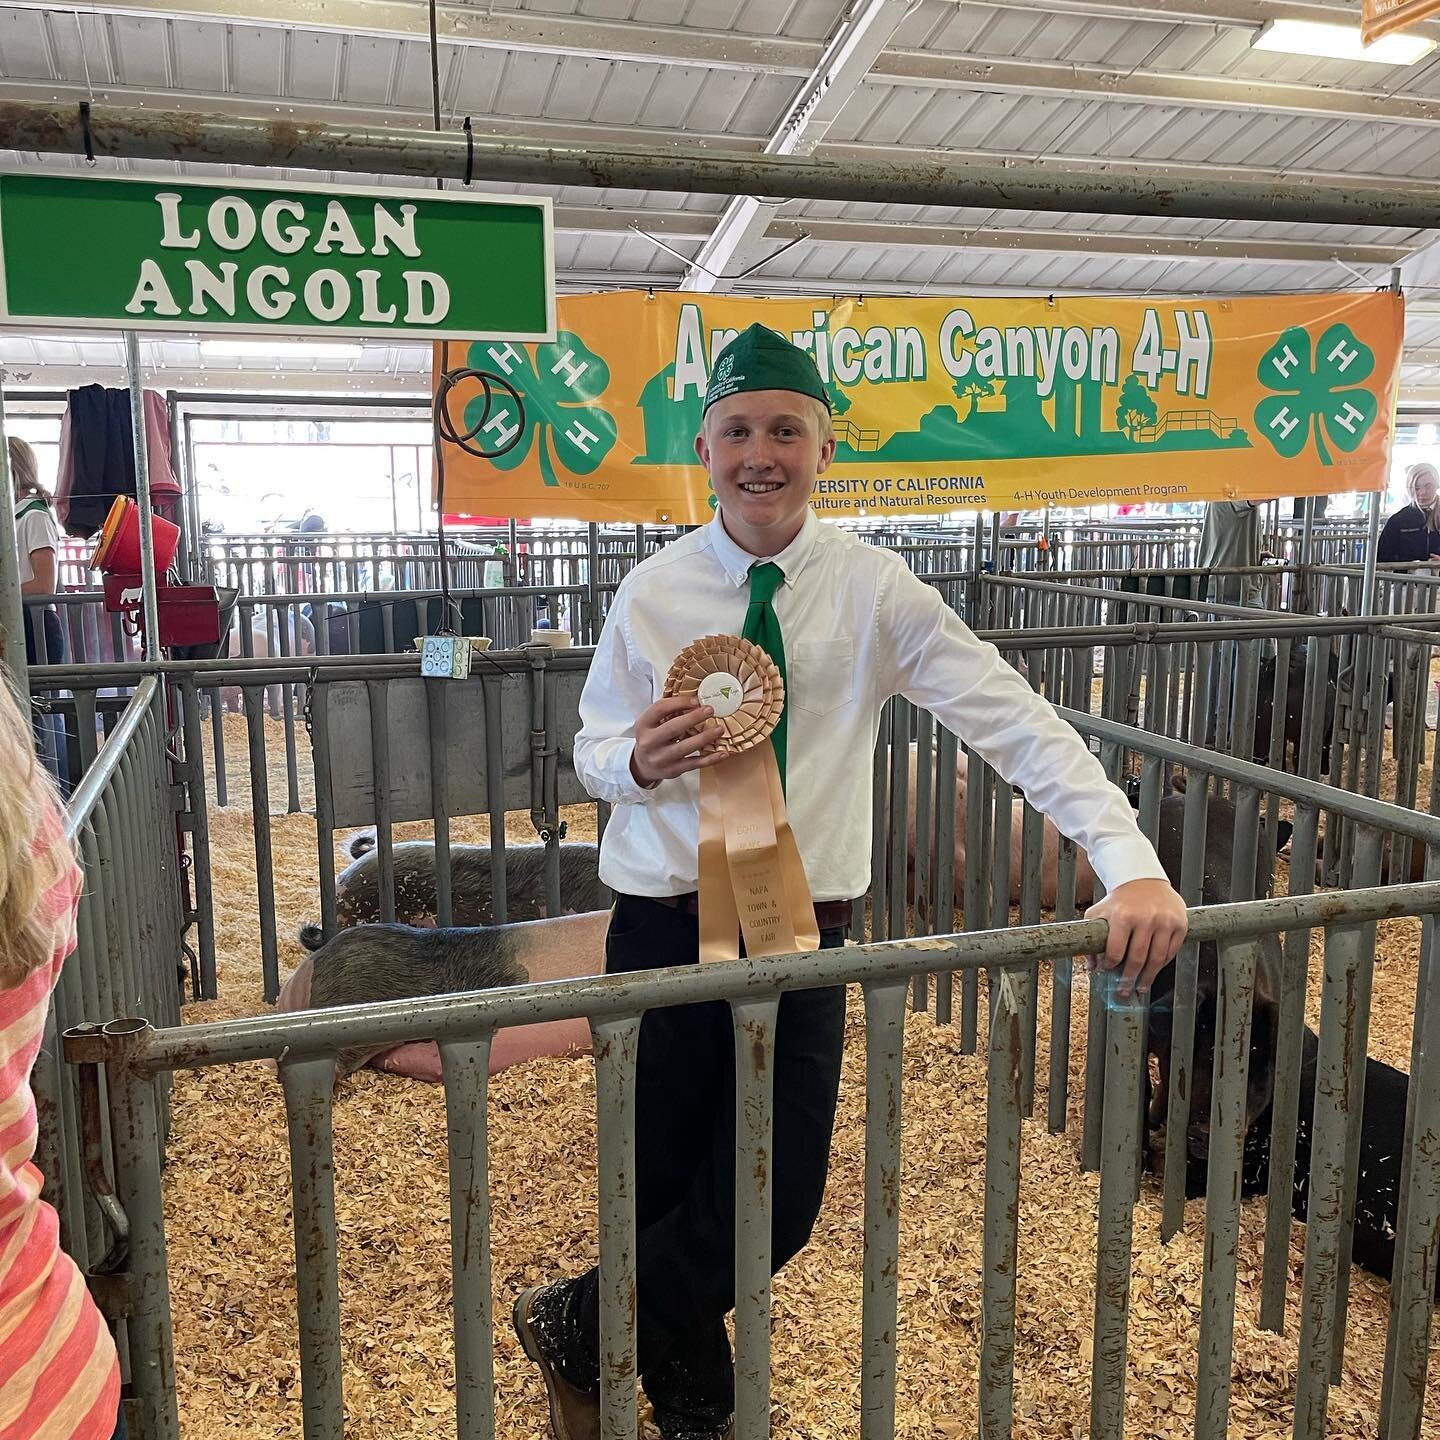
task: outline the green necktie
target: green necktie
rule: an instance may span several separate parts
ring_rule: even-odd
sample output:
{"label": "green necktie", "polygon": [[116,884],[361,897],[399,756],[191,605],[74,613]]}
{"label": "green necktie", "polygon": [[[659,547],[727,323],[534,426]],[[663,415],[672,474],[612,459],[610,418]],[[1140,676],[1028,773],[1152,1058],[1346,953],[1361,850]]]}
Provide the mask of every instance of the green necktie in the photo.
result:
{"label": "green necktie", "polygon": [[[782,569],[771,561],[754,565],[750,571],[749,602],[741,637],[760,646],[775,663],[788,690],[788,680],[783,639],[779,622],[772,602],[773,596],[784,580]],[[786,779],[786,740],[788,701],[771,736],[783,791]]]}

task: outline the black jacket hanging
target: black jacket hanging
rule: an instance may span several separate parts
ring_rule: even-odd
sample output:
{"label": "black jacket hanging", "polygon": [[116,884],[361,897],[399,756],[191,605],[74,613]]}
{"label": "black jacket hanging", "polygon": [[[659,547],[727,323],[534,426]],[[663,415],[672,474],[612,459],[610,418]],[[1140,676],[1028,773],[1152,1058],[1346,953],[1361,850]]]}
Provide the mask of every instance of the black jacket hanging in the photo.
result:
{"label": "black jacket hanging", "polygon": [[100,529],[116,495],[136,495],[134,454],[129,391],[93,384],[68,392],[72,477],[64,526],[69,535],[86,538]]}

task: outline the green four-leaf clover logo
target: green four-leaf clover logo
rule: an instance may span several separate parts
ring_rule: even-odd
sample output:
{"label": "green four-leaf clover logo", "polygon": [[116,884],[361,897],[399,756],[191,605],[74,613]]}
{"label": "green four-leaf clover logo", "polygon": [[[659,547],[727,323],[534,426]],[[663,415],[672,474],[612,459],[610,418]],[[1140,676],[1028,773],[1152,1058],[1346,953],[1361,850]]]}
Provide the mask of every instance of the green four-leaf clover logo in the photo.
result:
{"label": "green four-leaf clover logo", "polygon": [[1255,409],[1255,423],[1280,455],[1290,459],[1301,455],[1312,435],[1322,465],[1334,463],[1326,443],[1346,453],[1355,451],[1378,415],[1378,401],[1372,392],[1359,386],[1374,370],[1374,353],[1343,323],[1328,327],[1312,352],[1310,334],[1300,326],[1285,331],[1264,355],[1257,370],[1261,384],[1278,393],[1264,398]]}
{"label": "green four-leaf clover logo", "polygon": [[[490,413],[476,440],[488,449],[498,449],[520,433],[523,437],[506,453],[491,460],[498,468],[509,470],[522,465],[534,448],[544,484],[558,486],[557,467],[576,475],[588,475],[598,468],[615,444],[618,431],[617,420],[595,403],[611,380],[608,365],[572,332],[560,331],[555,341],[529,349],[504,342],[481,342],[470,347],[468,365],[504,374],[522,397],[524,412],[518,411],[512,396],[496,388]],[[485,415],[485,399],[478,397],[465,407],[466,426],[473,427]]]}

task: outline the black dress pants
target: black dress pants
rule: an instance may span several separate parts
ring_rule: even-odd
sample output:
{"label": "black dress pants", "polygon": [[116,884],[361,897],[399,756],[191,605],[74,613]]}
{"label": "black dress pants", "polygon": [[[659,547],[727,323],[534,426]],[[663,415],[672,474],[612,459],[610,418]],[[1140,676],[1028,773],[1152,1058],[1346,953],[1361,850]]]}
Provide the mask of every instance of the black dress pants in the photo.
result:
{"label": "black dress pants", "polygon": [[[733,1362],[723,1320],[734,1304],[735,1073],[733,1031],[729,1004],[715,1003],[651,1009],[642,1019],[637,1059],[636,1135],[638,1369],[662,1429],[720,1426],[733,1411]],[[779,1270],[808,1240],[824,1195],[844,1039],[845,988],[784,992],[780,1002],[775,1041],[772,1165],[772,1272]],[[698,963],[697,918],[643,897],[618,896],[606,941],[607,974]],[[598,1269],[577,1281],[571,1312],[586,1351],[598,1357]],[[843,930],[821,932],[823,949],[843,945]]]}

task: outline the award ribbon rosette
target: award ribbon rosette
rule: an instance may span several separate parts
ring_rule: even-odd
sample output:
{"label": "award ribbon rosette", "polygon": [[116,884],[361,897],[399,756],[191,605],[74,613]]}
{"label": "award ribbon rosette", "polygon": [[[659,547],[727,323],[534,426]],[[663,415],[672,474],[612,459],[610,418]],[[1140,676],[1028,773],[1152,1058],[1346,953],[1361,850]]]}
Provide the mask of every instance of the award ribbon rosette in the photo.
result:
{"label": "award ribbon rosette", "polygon": [[738,937],[743,934],[747,956],[818,950],[819,938],[812,898],[788,817],[774,749],[768,741],[784,710],[784,682],[776,665],[762,647],[733,635],[710,635],[695,641],[675,659],[664,684],[664,696],[693,694],[712,709],[724,732],[716,746],[729,757],[700,771],[699,894],[699,950],[701,962],[738,958]]}

